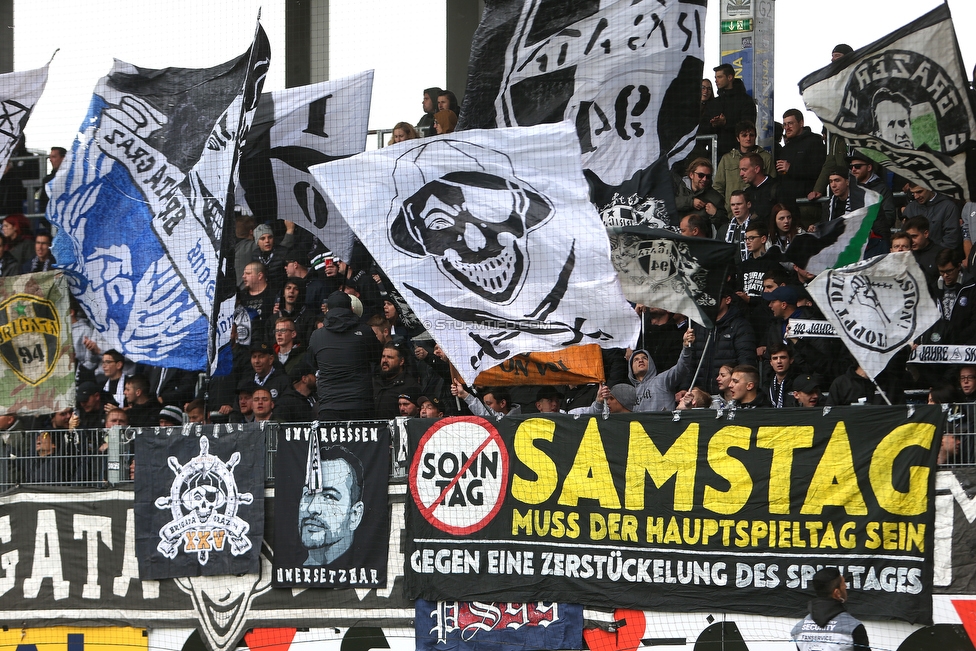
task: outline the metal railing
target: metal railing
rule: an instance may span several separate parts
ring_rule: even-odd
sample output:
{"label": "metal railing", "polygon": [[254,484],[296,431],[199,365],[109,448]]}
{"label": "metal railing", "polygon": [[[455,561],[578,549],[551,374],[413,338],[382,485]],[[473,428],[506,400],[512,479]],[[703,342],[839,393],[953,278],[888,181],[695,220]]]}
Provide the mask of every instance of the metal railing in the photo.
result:
{"label": "metal railing", "polygon": [[[42,485],[81,488],[95,488],[131,484],[135,472],[133,442],[139,428],[114,427],[110,429],[73,430],[36,430],[4,433],[0,440],[0,491],[19,485]],[[960,403],[943,406],[945,421],[941,467],[976,466],[976,403]],[[265,426],[266,446],[266,480],[269,486],[274,484],[278,434],[284,427],[309,427],[309,423],[269,423]],[[373,425],[390,423],[393,448],[391,459],[391,479],[403,482],[405,465],[398,457],[400,428],[396,421],[363,421]]]}

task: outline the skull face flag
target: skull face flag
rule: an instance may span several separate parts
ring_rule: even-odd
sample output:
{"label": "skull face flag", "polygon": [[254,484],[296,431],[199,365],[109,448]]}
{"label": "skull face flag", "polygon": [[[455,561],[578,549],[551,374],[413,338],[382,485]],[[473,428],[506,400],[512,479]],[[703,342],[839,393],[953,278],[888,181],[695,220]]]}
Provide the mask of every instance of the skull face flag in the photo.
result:
{"label": "skull face flag", "polygon": [[588,197],[574,129],[567,123],[534,127],[472,131],[404,143],[316,167],[310,170],[436,341],[444,348],[466,383],[472,383],[479,372],[521,353],[553,351],[574,344],[597,343],[604,347],[626,347],[635,341],[640,323],[623,295],[612,266],[606,232]]}
{"label": "skull face flag", "polygon": [[197,426],[186,436],[183,428],[149,428],[140,431],[135,438],[136,468],[135,501],[136,545],[140,578],[157,579],[193,576],[235,575],[258,572],[260,568],[260,553],[264,530],[265,432],[256,424]]}

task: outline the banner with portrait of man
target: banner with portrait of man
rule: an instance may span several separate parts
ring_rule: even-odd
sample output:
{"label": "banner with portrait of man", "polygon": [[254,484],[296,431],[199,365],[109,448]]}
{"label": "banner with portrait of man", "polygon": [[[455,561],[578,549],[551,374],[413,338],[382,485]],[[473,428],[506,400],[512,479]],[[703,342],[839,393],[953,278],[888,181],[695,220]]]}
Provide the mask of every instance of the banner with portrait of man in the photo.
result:
{"label": "banner with portrait of man", "polygon": [[887,170],[930,189],[957,199],[968,198],[965,176],[965,152],[972,145],[976,124],[968,94],[968,80],[947,4],[942,4],[920,18],[808,75],[799,82],[800,91],[807,108],[815,113],[829,131],[843,137],[849,147],[855,147],[884,165]]}
{"label": "banner with portrait of man", "polygon": [[275,550],[272,582],[275,587],[370,588],[386,588],[389,542],[388,485],[390,470],[390,435],[388,427],[380,423],[332,424],[319,427],[287,428],[278,439],[276,474]]}

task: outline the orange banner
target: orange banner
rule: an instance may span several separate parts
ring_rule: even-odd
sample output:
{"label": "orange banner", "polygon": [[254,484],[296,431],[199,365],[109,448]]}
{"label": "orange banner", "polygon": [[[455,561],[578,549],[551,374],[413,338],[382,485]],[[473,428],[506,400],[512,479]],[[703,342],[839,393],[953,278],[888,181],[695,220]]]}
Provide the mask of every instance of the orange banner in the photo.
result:
{"label": "orange banner", "polygon": [[522,354],[511,358],[502,363],[479,374],[476,379],[475,386],[541,385],[575,385],[604,382],[604,372],[601,348],[596,344],[568,347],[556,352]]}

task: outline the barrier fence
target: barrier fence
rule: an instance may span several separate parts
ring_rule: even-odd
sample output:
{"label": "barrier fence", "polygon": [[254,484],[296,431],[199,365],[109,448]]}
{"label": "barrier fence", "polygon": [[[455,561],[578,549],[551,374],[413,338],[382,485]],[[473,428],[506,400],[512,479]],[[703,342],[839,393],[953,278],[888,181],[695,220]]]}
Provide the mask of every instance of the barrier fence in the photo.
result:
{"label": "barrier fence", "polygon": [[[135,437],[142,428],[116,426],[109,429],[31,430],[8,432],[0,437],[0,489],[5,490],[18,485],[51,485],[81,488],[95,488],[124,485],[133,481],[135,471],[133,445]],[[958,403],[943,406],[945,417],[945,459],[940,468],[976,466],[976,403]],[[309,427],[312,423],[280,423],[268,421],[266,425],[266,481],[269,486],[274,486],[278,433],[285,427]],[[391,479],[402,479],[403,460],[392,454]],[[170,429],[192,434],[194,423]],[[392,432],[397,432],[399,424],[408,419],[399,418],[389,422]],[[388,421],[359,421],[356,425],[386,425]]]}

